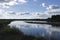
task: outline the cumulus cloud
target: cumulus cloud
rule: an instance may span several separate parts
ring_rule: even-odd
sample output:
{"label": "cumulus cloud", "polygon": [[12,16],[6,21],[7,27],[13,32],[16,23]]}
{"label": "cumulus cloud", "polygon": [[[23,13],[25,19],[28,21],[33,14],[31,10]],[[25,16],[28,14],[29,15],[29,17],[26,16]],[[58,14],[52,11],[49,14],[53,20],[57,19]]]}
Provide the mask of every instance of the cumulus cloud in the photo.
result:
{"label": "cumulus cloud", "polygon": [[59,5],[47,5],[49,6],[45,9],[56,9],[60,8],[60,7],[57,6]]}
{"label": "cumulus cloud", "polygon": [[27,2],[27,0],[18,0],[18,2],[22,3],[22,4]]}
{"label": "cumulus cloud", "polygon": [[0,0],[0,6],[3,6],[5,8],[9,8],[9,7],[14,5],[21,4],[27,3],[27,0]]}
{"label": "cumulus cloud", "polygon": [[46,7],[46,3],[43,3],[39,6]]}
{"label": "cumulus cloud", "polygon": [[28,12],[16,12],[10,11],[6,11],[2,9],[0,9],[0,19],[33,19],[37,18],[38,19],[43,19],[41,18],[45,19],[52,16],[53,15],[58,15],[56,14],[60,15],[60,7],[56,6],[50,6],[52,7],[49,6],[47,7],[51,10],[46,9],[48,10],[43,13],[39,12],[30,13]]}
{"label": "cumulus cloud", "polygon": [[53,15],[60,15],[60,7],[57,5],[49,5],[45,3],[41,3],[43,4],[41,6],[46,8],[46,11],[43,13],[47,15],[41,15],[47,17],[51,17]]}
{"label": "cumulus cloud", "polygon": [[43,3],[39,6],[45,7],[47,10],[52,9],[59,9],[60,7],[57,5],[49,5],[45,3]]}
{"label": "cumulus cloud", "polygon": [[50,17],[53,15],[60,15],[60,7],[57,5],[49,5],[45,3],[42,3],[41,6],[46,8],[46,11],[44,13],[47,15],[41,15],[47,17],[45,16]]}
{"label": "cumulus cloud", "polygon": [[36,19],[40,18],[38,19],[43,18],[45,18],[49,15],[45,14],[44,14],[40,12],[29,13],[25,12],[16,12],[10,11],[6,11],[2,9],[0,9],[0,19],[33,19],[38,18]]}
{"label": "cumulus cloud", "polygon": [[60,15],[60,7],[57,5],[48,5],[46,8],[46,9],[45,13],[48,14],[49,18],[50,17],[53,15]]}

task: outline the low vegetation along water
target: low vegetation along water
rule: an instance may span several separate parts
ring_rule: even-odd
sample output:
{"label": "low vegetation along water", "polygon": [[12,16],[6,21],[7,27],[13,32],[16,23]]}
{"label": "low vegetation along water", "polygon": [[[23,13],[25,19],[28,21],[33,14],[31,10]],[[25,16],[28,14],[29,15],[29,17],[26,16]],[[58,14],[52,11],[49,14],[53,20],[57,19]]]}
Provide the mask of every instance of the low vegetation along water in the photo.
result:
{"label": "low vegetation along water", "polygon": [[60,27],[56,27],[51,25],[45,24],[35,24],[27,23],[23,21],[14,21],[10,23],[8,23],[8,27],[5,23],[1,23],[4,24],[6,25],[3,25],[3,27],[0,23],[0,40],[60,40]]}

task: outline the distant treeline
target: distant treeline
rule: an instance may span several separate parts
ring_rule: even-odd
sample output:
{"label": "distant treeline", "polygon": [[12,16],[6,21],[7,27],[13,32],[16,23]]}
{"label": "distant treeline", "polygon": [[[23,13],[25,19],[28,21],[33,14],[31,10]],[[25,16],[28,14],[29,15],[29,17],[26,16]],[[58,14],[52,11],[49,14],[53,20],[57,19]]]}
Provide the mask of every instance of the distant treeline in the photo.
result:
{"label": "distant treeline", "polygon": [[0,21],[46,21],[48,19],[0,19]]}
{"label": "distant treeline", "polygon": [[47,21],[56,22],[60,22],[60,15],[53,15],[52,17],[47,19]]}
{"label": "distant treeline", "polygon": [[0,25],[4,24],[8,24],[13,21],[45,21],[56,22],[60,22],[60,15],[52,15],[52,17],[51,18],[43,19],[0,19]]}

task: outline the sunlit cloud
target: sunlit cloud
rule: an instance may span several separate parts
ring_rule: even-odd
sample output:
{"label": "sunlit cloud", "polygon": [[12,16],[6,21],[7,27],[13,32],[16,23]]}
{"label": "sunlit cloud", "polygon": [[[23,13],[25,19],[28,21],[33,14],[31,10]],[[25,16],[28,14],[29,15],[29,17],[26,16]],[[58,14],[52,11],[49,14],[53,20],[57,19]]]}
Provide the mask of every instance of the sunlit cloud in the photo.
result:
{"label": "sunlit cloud", "polygon": [[0,0],[0,6],[2,6],[4,8],[10,8],[8,7],[12,6],[19,4],[22,4],[27,3],[27,0]]}
{"label": "sunlit cloud", "polygon": [[0,11],[0,19],[31,19],[40,18],[38,19],[42,18],[40,19],[45,18],[49,15],[45,14],[44,14],[40,12],[33,12],[35,13],[31,12],[33,13],[21,12],[16,12],[10,11],[6,11],[2,9]]}
{"label": "sunlit cloud", "polygon": [[41,5],[39,6],[46,7],[46,3],[41,3],[43,4],[39,4]]}
{"label": "sunlit cloud", "polygon": [[49,6],[45,9],[58,9],[59,8],[58,5],[47,5]]}
{"label": "sunlit cloud", "polygon": [[[51,15],[55,15],[60,14],[60,7],[56,5],[47,5],[46,3],[42,3],[41,6],[47,9],[46,10],[46,11],[42,13],[40,12],[31,13],[27,12],[19,12],[7,11],[3,10],[5,9],[0,9],[0,19],[2,18],[5,19],[3,18],[7,19],[9,18],[10,19],[31,19],[35,18],[42,19],[50,17]],[[19,4],[24,4],[28,2],[27,0],[8,0],[10,1],[5,0],[7,1],[3,0],[4,1],[0,0],[0,5],[4,7],[2,8],[10,8],[8,7],[13,6],[18,4],[21,5]],[[27,11],[28,11],[28,10],[27,9]],[[3,15],[3,13],[4,13],[4,14]],[[28,18],[28,16],[29,16],[29,17]]]}
{"label": "sunlit cloud", "polygon": [[26,0],[18,0],[18,2],[20,2],[22,4],[29,2]]}
{"label": "sunlit cloud", "polygon": [[57,5],[48,5],[46,8],[46,9],[45,13],[50,17],[53,15],[60,15],[60,7]]}

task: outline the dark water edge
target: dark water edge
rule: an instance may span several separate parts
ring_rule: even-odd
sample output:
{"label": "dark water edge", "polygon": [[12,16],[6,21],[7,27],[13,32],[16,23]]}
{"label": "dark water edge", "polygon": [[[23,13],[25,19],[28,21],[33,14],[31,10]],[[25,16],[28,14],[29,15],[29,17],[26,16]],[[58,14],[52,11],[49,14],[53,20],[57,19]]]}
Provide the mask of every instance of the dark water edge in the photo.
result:
{"label": "dark water edge", "polygon": [[[3,22],[7,24],[8,24],[13,21],[24,21],[28,23],[40,24],[47,24],[59,26],[58,25],[60,26],[60,21],[56,21],[51,19],[0,19],[0,23],[2,26]],[[45,22],[33,22],[34,21],[47,21]],[[31,22],[27,22],[27,21],[31,21]]]}
{"label": "dark water edge", "polygon": [[30,21],[31,22],[27,21],[26,22],[26,23],[37,24],[46,24],[58,27],[60,27],[60,22],[44,22],[42,21],[43,22],[38,22],[34,21],[36,22]]}

